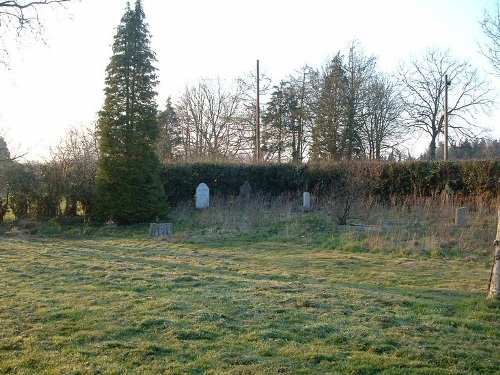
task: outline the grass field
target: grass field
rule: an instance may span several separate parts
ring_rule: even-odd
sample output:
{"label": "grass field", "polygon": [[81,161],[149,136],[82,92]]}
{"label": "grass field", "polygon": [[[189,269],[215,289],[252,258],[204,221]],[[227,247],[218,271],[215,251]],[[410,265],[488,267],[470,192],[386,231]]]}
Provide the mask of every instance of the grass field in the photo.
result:
{"label": "grass field", "polygon": [[498,374],[500,370],[500,303],[486,299],[496,221],[495,214],[470,213],[470,225],[457,229],[448,219],[422,211],[389,211],[391,221],[361,213],[355,218],[371,226],[339,227],[323,213],[301,213],[285,205],[278,210],[270,205],[256,211],[222,204],[203,212],[180,208],[173,212],[174,236],[171,241],[148,240],[148,226],[87,228],[59,226],[53,222],[44,225],[4,226],[0,238],[0,373],[5,374]]}

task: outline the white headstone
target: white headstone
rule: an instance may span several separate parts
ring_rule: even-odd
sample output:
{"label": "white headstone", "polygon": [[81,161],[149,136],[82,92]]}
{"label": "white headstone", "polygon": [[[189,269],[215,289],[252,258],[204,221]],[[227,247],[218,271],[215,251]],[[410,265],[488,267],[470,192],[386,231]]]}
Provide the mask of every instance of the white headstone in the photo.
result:
{"label": "white headstone", "polygon": [[311,196],[309,192],[304,192],[303,195],[303,207],[307,209],[310,208]]}
{"label": "white headstone", "polygon": [[197,188],[196,191],[196,208],[201,209],[210,207],[209,206],[209,187],[204,183],[200,183]]}

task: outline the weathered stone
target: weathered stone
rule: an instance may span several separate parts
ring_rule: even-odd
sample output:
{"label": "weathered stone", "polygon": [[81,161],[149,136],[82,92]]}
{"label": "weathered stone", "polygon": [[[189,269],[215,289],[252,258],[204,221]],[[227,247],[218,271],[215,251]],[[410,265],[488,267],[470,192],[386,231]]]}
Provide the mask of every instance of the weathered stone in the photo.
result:
{"label": "weathered stone", "polygon": [[309,209],[311,204],[311,196],[309,192],[304,192],[303,195],[303,208],[305,209]]}
{"label": "weathered stone", "polygon": [[196,191],[196,208],[201,209],[208,208],[209,206],[209,187],[204,183],[200,183],[197,188]]}
{"label": "weathered stone", "polygon": [[240,186],[239,191],[239,195],[238,197],[239,199],[244,201],[249,199],[252,188],[249,182],[247,181],[246,181]]}
{"label": "weathered stone", "polygon": [[150,225],[149,232],[150,238],[158,238],[162,239],[167,238],[171,238],[173,234],[173,224],[171,223],[151,223]]}
{"label": "weathered stone", "polygon": [[461,208],[457,208],[455,218],[455,225],[460,227],[465,225],[466,224],[467,216],[467,208],[465,207],[459,207]]}

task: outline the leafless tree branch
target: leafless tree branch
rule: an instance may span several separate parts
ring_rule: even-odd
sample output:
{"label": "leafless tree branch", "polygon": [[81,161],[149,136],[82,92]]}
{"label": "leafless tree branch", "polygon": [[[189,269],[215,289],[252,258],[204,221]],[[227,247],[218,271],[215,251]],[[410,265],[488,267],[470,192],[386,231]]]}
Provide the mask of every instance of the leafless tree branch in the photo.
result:
{"label": "leafless tree branch", "polygon": [[72,1],[80,1],[78,0],[49,0],[29,1],[5,0],[0,2],[0,64],[6,65],[9,57],[8,47],[6,42],[9,38],[7,31],[13,31],[18,39],[26,32],[30,33],[36,38],[41,38],[44,30],[42,18],[39,11],[44,7],[53,7],[57,5],[64,7],[65,3]]}
{"label": "leafless tree branch", "polygon": [[498,1],[493,11],[484,10],[483,18],[479,23],[488,42],[480,44],[480,50],[482,55],[488,60],[498,76],[500,76],[500,5]]}

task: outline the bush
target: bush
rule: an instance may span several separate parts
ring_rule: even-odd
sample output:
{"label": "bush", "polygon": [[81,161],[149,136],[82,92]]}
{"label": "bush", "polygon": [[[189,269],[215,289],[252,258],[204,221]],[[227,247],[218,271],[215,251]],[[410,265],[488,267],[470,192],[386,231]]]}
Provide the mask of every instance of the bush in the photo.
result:
{"label": "bush", "polygon": [[396,163],[363,161],[355,162],[311,163],[302,165],[290,164],[261,164],[247,165],[202,163],[165,165],[162,170],[162,179],[168,202],[174,207],[179,201],[192,200],[199,183],[203,182],[208,185],[212,194],[229,197],[236,197],[243,182],[248,179],[252,187],[252,192],[275,197],[284,194],[295,195],[307,190],[319,198],[343,190],[347,180],[365,194],[372,195],[382,202],[388,202],[392,199],[410,197],[420,198],[438,196],[442,194],[452,195],[458,199],[479,198],[487,205],[496,203],[500,182],[500,161],[492,160],[470,160],[466,161],[438,162],[414,161]]}

